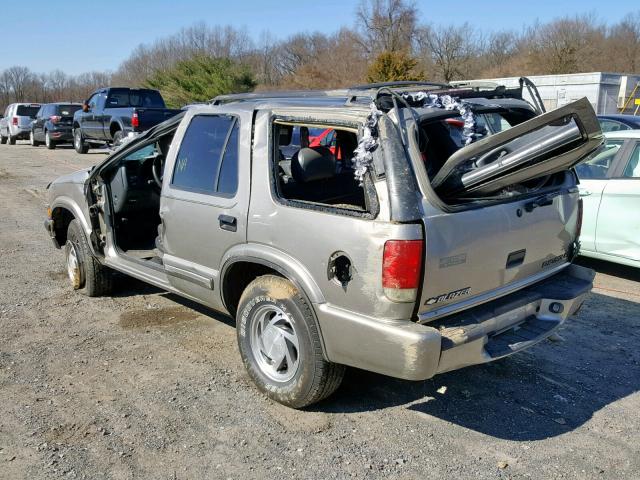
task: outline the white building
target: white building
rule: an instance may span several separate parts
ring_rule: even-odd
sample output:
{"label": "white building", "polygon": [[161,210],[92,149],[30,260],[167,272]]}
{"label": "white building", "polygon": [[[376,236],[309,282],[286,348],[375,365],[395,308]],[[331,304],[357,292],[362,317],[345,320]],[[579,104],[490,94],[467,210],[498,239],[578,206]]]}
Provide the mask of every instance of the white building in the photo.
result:
{"label": "white building", "polygon": [[[536,85],[547,110],[551,110],[586,96],[593,106],[597,114],[612,114],[617,113],[636,114],[640,115],[640,105],[635,104],[635,100],[640,98],[640,74],[622,74],[614,73],[594,72],[560,75],[545,75],[529,76],[530,80]],[[494,82],[510,87],[518,86],[519,77],[508,77],[507,78],[485,79]],[[529,99],[525,88],[525,98]],[[625,112],[621,111],[626,104]]]}

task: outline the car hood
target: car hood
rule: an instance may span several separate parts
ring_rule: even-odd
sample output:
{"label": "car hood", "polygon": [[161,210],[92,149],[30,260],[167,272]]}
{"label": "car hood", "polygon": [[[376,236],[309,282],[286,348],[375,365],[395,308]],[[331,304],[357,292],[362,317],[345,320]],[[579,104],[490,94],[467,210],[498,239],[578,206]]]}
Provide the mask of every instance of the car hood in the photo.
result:
{"label": "car hood", "polygon": [[85,183],[89,175],[89,169],[82,169],[66,175],[61,176],[52,182],[52,184],[62,184],[66,183],[81,184]]}

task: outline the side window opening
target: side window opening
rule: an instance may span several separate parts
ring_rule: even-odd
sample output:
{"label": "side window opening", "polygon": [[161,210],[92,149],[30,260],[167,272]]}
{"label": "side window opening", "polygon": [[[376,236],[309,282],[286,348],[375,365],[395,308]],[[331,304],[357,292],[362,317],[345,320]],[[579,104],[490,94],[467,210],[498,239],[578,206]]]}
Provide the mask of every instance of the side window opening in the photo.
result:
{"label": "side window opening", "polygon": [[[329,126],[320,128],[316,125],[306,124],[287,124],[275,122],[274,127],[275,148],[274,155],[274,177],[276,181],[276,193],[279,198],[300,206],[351,210],[355,212],[370,212],[364,188],[355,178],[350,160],[357,145],[357,134],[352,130]],[[293,142],[298,143],[292,149]]]}
{"label": "side window opening", "polygon": [[623,173],[623,178],[640,178],[640,143],[637,143],[635,147],[627,165]]}
{"label": "side window opening", "polygon": [[591,154],[582,162],[576,166],[576,172],[581,179],[606,179],[609,171],[613,164],[613,161],[624,142],[621,140],[614,140],[608,139],[601,147]]}

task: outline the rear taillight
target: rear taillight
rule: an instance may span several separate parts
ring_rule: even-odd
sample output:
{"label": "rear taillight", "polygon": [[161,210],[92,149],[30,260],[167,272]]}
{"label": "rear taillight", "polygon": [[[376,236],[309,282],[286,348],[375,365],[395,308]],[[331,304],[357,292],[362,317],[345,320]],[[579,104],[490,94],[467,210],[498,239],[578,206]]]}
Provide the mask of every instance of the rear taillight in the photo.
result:
{"label": "rear taillight", "polygon": [[12,120],[12,124],[14,125],[18,125],[19,121],[18,117],[13,117]]}
{"label": "rear taillight", "polygon": [[576,224],[576,239],[580,238],[582,225],[583,217],[583,200],[579,198],[578,203],[577,219]]}
{"label": "rear taillight", "polygon": [[61,116],[55,115],[51,116],[50,117],[50,121],[55,124],[59,122],[61,120]]}
{"label": "rear taillight", "polygon": [[415,301],[420,281],[424,244],[424,240],[391,240],[386,242],[384,247],[382,277],[382,282],[385,295],[391,300],[397,302],[408,302]]}
{"label": "rear taillight", "polygon": [[139,127],[139,119],[138,114],[134,112],[132,116],[131,123],[132,127],[135,128]]}

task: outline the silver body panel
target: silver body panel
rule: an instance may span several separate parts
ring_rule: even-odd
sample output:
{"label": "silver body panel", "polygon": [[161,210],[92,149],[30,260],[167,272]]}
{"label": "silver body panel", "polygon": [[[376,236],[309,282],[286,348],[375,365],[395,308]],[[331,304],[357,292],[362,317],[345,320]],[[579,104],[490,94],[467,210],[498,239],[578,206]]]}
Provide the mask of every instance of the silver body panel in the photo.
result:
{"label": "silver body panel", "polygon": [[[16,115],[17,107],[20,106],[28,106],[35,105],[39,106],[38,104],[24,103],[16,103],[8,106],[3,117],[0,118],[0,135],[7,137],[11,137],[28,138],[31,128],[31,124],[33,120],[30,116]],[[16,116],[18,120],[18,124],[14,125],[12,120]]]}
{"label": "silver body panel", "polygon": [[[380,208],[375,218],[349,216],[322,209],[305,209],[283,204],[272,191],[272,123],[276,118],[358,129],[369,110],[358,105],[348,108],[323,105],[291,106],[284,102],[252,102],[190,108],[181,120],[166,159],[165,172],[172,172],[182,136],[194,115],[235,114],[240,120],[239,185],[234,198],[215,197],[173,189],[170,183],[171,173],[164,175],[160,207],[163,254],[163,265],[152,265],[130,259],[116,248],[107,213],[104,251],[95,251],[96,257],[110,267],[223,312],[231,310],[224,304],[221,286],[231,265],[240,260],[272,266],[280,273],[293,281],[310,301],[319,324],[327,360],[416,381],[428,378],[439,372],[495,359],[483,349],[500,330],[552,316],[550,326],[525,346],[546,337],[578,307],[590,287],[589,274],[566,264],[567,249],[575,239],[578,193],[572,191],[555,196],[551,203],[518,217],[516,211],[524,207],[524,200],[463,211],[446,211],[431,201],[428,192],[418,202],[423,215],[418,221],[403,223],[393,221],[387,182],[382,174],[373,182]],[[417,322],[429,322],[505,298],[511,298],[544,279],[558,276],[572,284],[573,298],[559,298],[553,285],[530,301],[514,308],[511,315],[495,315],[478,323],[484,335],[445,351],[445,338],[436,327]],[[388,239],[411,240],[426,238],[423,287],[416,302],[395,303],[385,296],[381,283],[384,244]],[[88,237],[93,231],[86,195],[95,176],[118,158],[118,151],[89,176],[86,171],[54,181],[49,190],[51,208],[65,208],[80,219]],[[328,277],[328,261],[335,252],[344,252],[352,261],[354,277],[346,286]],[[428,298],[469,286],[469,295],[427,305]],[[231,215],[238,220],[236,232],[219,229],[218,215]],[[507,269],[504,264],[511,252],[521,249],[528,251],[521,264]],[[548,311],[552,302],[561,303],[562,314]],[[144,134],[122,149],[146,141],[148,134]]]}

